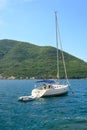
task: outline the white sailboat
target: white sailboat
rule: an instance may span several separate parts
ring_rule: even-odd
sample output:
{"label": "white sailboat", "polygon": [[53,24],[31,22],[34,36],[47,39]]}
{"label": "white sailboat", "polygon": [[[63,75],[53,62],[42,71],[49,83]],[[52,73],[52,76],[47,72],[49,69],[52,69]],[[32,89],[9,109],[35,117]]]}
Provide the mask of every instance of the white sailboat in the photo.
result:
{"label": "white sailboat", "polygon": [[[23,102],[27,101],[31,101],[41,97],[52,96],[58,95],[62,95],[68,92],[69,84],[69,80],[68,82],[66,67],[63,53],[62,44],[60,38],[60,34],[58,25],[57,20],[57,13],[55,12],[56,29],[56,39],[57,53],[57,79],[56,83],[54,80],[41,80],[37,82],[44,82],[44,84],[39,87],[36,88],[32,90],[31,95],[32,96],[22,96],[17,99],[20,101],[25,101]],[[62,54],[62,58],[64,67],[65,75],[66,82],[64,83],[61,82],[59,72],[59,60],[58,56],[59,58],[58,47],[58,33],[59,35],[59,39],[61,47]]]}
{"label": "white sailboat", "polygon": [[[56,95],[60,95],[64,94],[68,92],[69,84],[69,80],[68,82],[66,67],[64,57],[62,46],[62,43],[61,42],[59,28],[57,18],[57,14],[55,11],[55,15],[56,27],[56,39],[57,53],[57,82],[56,82],[49,80],[42,80],[39,82],[44,82],[45,84],[32,90],[32,96],[37,98],[41,97],[52,96]],[[58,56],[59,58],[58,47],[58,37],[59,39],[61,48],[62,56],[63,63],[65,75],[66,83],[62,84],[60,80],[59,69],[59,60]]]}

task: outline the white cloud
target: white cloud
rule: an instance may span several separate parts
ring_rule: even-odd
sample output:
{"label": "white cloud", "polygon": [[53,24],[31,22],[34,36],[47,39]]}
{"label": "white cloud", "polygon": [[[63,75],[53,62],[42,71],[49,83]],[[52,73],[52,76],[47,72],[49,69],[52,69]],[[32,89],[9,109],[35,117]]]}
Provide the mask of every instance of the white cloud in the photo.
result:
{"label": "white cloud", "polygon": [[2,10],[6,7],[7,3],[7,0],[0,0],[0,10]]}

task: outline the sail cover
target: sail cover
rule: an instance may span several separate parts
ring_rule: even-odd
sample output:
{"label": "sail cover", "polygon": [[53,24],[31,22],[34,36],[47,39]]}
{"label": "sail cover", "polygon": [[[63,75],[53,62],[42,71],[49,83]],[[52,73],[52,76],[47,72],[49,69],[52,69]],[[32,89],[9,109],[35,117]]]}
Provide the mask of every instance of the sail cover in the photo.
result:
{"label": "sail cover", "polygon": [[38,83],[42,82],[47,83],[55,83],[55,81],[54,80],[50,80],[46,79],[44,80],[40,80],[36,82]]}

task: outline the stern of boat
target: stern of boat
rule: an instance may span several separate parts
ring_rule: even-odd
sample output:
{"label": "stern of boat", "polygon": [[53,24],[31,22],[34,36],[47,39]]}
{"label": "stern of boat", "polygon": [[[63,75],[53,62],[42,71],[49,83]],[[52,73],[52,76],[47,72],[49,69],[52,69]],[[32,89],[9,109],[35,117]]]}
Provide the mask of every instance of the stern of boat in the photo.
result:
{"label": "stern of boat", "polygon": [[31,95],[37,98],[39,98],[43,96],[46,91],[46,90],[34,89],[33,89],[31,94],[33,94]]}

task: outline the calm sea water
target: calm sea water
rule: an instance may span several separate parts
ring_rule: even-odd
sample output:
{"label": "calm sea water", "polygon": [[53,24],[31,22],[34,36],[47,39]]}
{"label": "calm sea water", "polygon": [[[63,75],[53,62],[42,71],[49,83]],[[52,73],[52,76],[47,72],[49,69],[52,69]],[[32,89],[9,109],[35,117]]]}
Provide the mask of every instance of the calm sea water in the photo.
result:
{"label": "calm sea water", "polygon": [[69,89],[69,91],[67,95],[59,97],[41,98],[40,99],[25,103],[23,102],[18,102],[18,97],[24,95],[30,95],[32,89],[33,89],[35,81],[33,80],[0,80],[0,130],[87,130],[87,80],[71,80],[70,79],[71,87],[75,92],[73,95]]}

